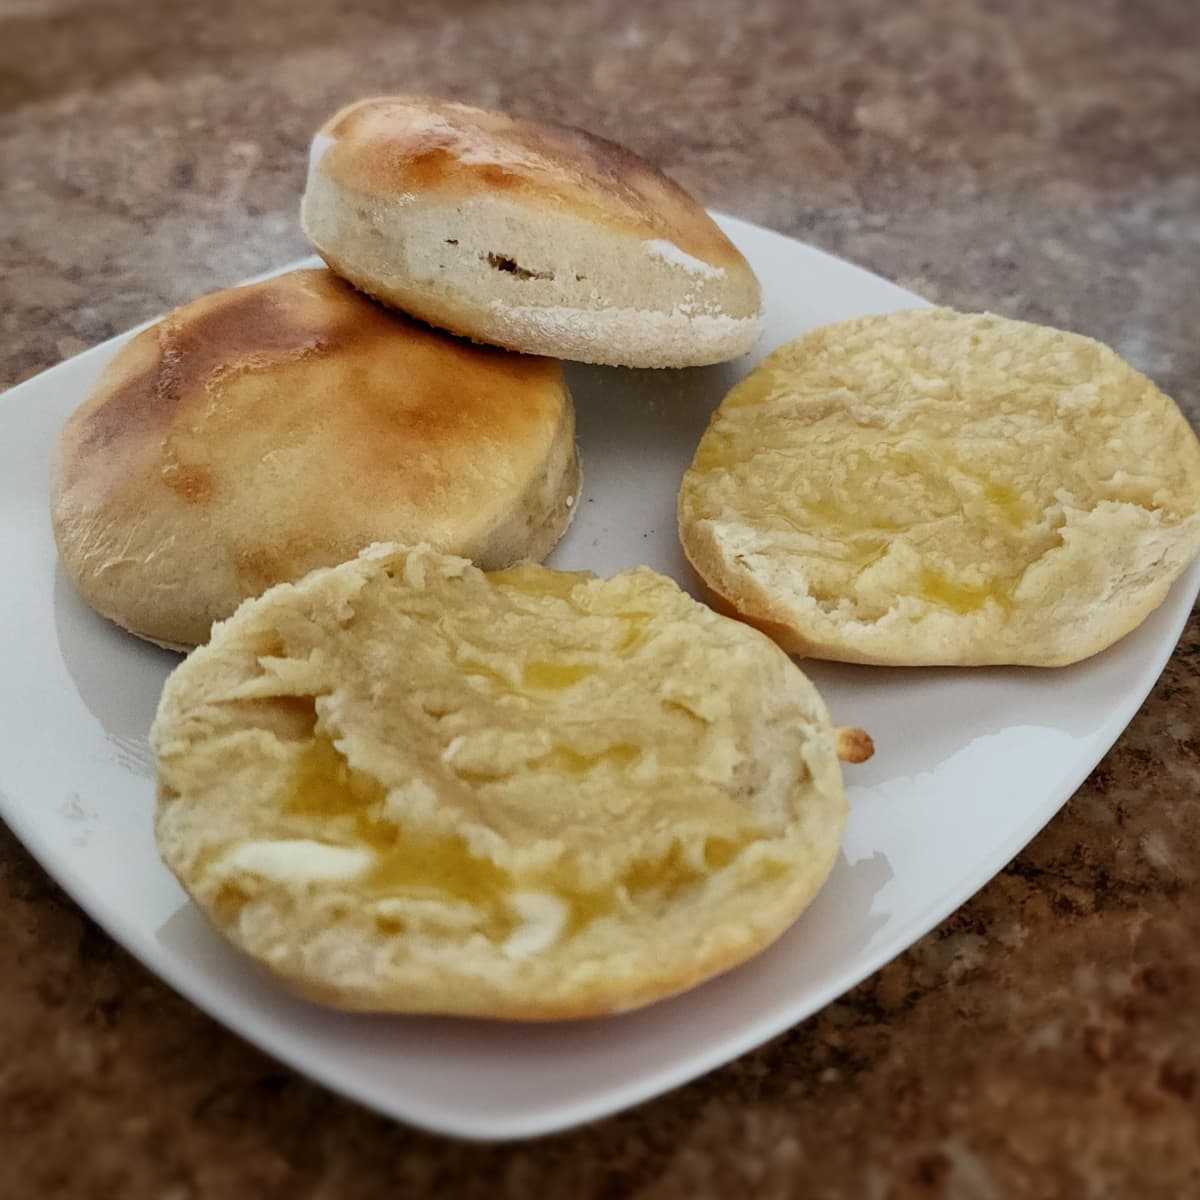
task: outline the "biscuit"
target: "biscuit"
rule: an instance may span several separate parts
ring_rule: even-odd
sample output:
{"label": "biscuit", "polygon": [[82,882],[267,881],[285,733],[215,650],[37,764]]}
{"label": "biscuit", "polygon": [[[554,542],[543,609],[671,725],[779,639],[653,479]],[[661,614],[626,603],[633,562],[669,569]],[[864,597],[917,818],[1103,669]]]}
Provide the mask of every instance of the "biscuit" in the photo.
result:
{"label": "biscuit", "polygon": [[1097,653],[1140,624],[1200,547],[1200,445],[1176,404],[1107,347],[1082,336],[994,316],[919,309],[821,327],[778,349],[728,394],[710,423],[681,486],[678,522],[685,553],[722,606],[768,632],[791,652],[844,661],[894,665],[1067,664]]}
{"label": "biscuit", "polygon": [[158,762],[157,842],[164,860],[218,930],[292,989],[323,1003],[350,1009],[532,1019],[578,1017],[632,1008],[681,990],[742,961],[778,937],[810,901],[834,863],[847,814],[833,726],[812,683],[767,637],[712,612],[645,567],[604,579],[526,565],[487,575],[463,560],[419,548],[380,547],[248,602],[168,678],[151,735]]}
{"label": "biscuit", "polygon": [[309,240],[333,269],[376,298],[460,335],[516,350],[593,363],[642,367],[683,367],[724,361],[749,350],[762,326],[760,284],[743,256],[690,196],[650,164],[619,145],[577,129],[422,97],[400,96],[363,100],[336,113],[314,137],[301,220]]}
{"label": "biscuit", "polygon": [[572,404],[557,362],[473,346],[378,307],[326,269],[297,271],[195,300],[139,334],[119,350],[89,397],[68,420],[59,440],[52,497],[53,526],[63,566],[92,607],[129,630],[156,643],[187,647],[206,640],[212,622],[230,615],[243,599],[314,568],[343,561],[377,540],[426,541],[494,568],[547,554],[567,525],[579,484]]}

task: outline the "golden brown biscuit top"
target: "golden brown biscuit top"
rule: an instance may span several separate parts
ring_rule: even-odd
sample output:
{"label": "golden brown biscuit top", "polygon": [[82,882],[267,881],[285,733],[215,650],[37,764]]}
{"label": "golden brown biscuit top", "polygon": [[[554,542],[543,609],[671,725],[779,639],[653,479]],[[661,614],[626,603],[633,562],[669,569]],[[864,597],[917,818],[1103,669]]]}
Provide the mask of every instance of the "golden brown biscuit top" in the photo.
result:
{"label": "golden brown biscuit top", "polygon": [[355,392],[363,407],[355,413],[356,424],[366,418],[394,433],[397,421],[429,435],[437,425],[452,434],[478,427],[481,416],[503,420],[522,416],[521,393],[524,385],[555,382],[561,372],[554,360],[518,355],[456,339],[375,304],[327,269],[296,270],[258,283],[217,292],[182,306],[136,336],[112,361],[88,401],[72,417],[85,445],[100,447],[189,419],[189,409],[203,408],[213,388],[239,373],[261,373],[299,359],[371,360],[375,355],[404,353],[406,369],[403,376],[371,380],[383,386]]}
{"label": "golden brown biscuit top", "polygon": [[[566,395],[558,362],[465,342],[385,309],[363,296],[326,269],[298,271],[194,300],[140,333],[117,353],[87,400],[68,419],[58,446],[56,491],[58,509],[104,513],[114,521],[171,520],[187,511],[204,520],[235,520],[245,534],[247,587],[259,587],[287,572],[276,562],[305,561],[313,544],[363,525],[362,514],[418,512],[452,529],[458,521],[484,519],[509,485],[540,463],[561,422]],[[266,549],[254,531],[268,527],[272,531]]]}
{"label": "golden brown biscuit top", "polygon": [[70,475],[90,469],[90,460],[102,453],[108,464],[117,464],[128,447],[206,432],[235,435],[252,407],[214,406],[215,395],[239,381],[266,383],[284,367],[303,360],[310,370],[296,381],[307,385],[276,390],[280,443],[305,430],[305,410],[311,410],[323,435],[359,445],[365,454],[392,453],[398,434],[409,443],[506,441],[524,422],[544,416],[561,377],[555,360],[521,355],[456,339],[375,304],[326,269],[293,271],[262,282],[215,293],[183,306],[139,334],[117,353],[87,401],[71,416],[64,432],[79,451],[63,465]]}
{"label": "golden brown biscuit top", "polygon": [[715,266],[745,265],[745,260],[695,200],[657,168],[623,146],[574,127],[526,119],[468,105],[413,96],[364,99],[341,110],[322,127],[313,145],[323,174],[338,183],[371,195],[397,197],[409,193],[441,192],[452,196],[484,191],[567,210],[650,240],[662,239]]}

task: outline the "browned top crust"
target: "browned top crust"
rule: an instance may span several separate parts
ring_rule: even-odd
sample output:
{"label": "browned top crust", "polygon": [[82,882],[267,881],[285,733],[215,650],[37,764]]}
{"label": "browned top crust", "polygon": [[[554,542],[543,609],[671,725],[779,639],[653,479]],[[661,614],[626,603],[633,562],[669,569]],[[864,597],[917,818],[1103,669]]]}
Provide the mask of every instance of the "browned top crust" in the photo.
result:
{"label": "browned top crust", "polygon": [[267,586],[352,556],[372,540],[407,539],[462,544],[462,552],[475,554],[547,463],[571,413],[558,363],[463,342],[378,306],[325,269],[298,271],[194,300],[137,335],[117,353],[86,401],[67,419],[58,448],[51,512],[65,567],[99,611],[151,639],[188,644],[205,639],[209,623]]}
{"label": "browned top crust", "polygon": [[623,146],[574,127],[531,120],[491,110],[419,96],[396,96],[361,100],[337,112],[317,134],[333,140],[324,146],[320,169],[330,180],[364,193],[384,197],[437,193],[466,196],[479,191],[507,195],[525,204],[574,213],[650,240],[667,239],[685,252],[720,268],[746,262],[694,198],[651,164]]}

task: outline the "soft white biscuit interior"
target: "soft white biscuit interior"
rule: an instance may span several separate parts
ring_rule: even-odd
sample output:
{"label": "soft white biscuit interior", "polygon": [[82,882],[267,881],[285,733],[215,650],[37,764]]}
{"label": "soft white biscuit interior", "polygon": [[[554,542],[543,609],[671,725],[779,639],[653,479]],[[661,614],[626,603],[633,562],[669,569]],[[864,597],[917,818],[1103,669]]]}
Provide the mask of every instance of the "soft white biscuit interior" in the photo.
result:
{"label": "soft white biscuit interior", "polygon": [[161,776],[157,835],[164,858],[209,915],[235,942],[309,995],[349,1007],[527,1016],[575,1015],[624,1008],[667,994],[743,959],[777,936],[805,905],[830,869],[842,831],[845,805],[830,720],[810,683],[766,638],[699,605],[664,578],[642,568],[606,581],[527,565],[486,576],[464,561],[427,552],[380,549],[246,605],[169,680],[154,732]]}
{"label": "soft white biscuit interior", "polygon": [[333,269],[376,298],[461,334],[527,352],[581,361],[645,367],[680,366],[723,361],[747,351],[757,339],[762,323],[757,284],[745,267],[735,273],[697,258],[664,239],[641,240],[623,231],[606,229],[580,216],[551,210],[531,216],[527,204],[489,195],[443,200],[412,193],[386,198],[358,195],[328,179],[314,162],[302,206],[307,235]]}

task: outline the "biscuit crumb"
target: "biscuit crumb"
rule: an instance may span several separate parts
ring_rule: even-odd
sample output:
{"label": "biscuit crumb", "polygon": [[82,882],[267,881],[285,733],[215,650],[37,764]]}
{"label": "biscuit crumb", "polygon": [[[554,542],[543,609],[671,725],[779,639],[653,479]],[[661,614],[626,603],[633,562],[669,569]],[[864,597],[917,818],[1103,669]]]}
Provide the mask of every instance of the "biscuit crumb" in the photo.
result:
{"label": "biscuit crumb", "polygon": [[875,749],[873,740],[867,732],[859,728],[853,727],[841,726],[836,729],[836,748],[839,761],[856,764],[864,762],[872,757]]}

